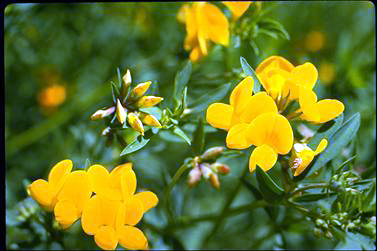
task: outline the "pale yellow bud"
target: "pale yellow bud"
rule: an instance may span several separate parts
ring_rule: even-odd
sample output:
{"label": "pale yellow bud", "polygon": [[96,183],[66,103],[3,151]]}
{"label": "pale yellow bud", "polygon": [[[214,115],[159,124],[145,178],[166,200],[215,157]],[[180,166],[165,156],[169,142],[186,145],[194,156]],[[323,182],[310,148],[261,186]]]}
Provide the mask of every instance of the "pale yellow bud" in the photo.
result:
{"label": "pale yellow bud", "polygon": [[135,113],[129,113],[128,116],[128,122],[132,128],[138,132],[142,135],[144,135],[144,128],[142,123],[138,117]]}
{"label": "pale yellow bud", "polygon": [[207,150],[202,154],[201,158],[203,161],[207,161],[217,159],[225,150],[225,148],[223,147],[213,147]]}
{"label": "pale yellow bud", "polygon": [[192,169],[189,173],[188,178],[189,178],[188,180],[188,184],[191,188],[192,187],[196,185],[197,185],[200,180],[202,174],[199,167],[197,165],[196,167]]}
{"label": "pale yellow bud", "polygon": [[127,116],[127,110],[124,108],[118,98],[117,101],[116,114],[118,121],[122,124],[124,124],[125,121]]}
{"label": "pale yellow bud", "polygon": [[160,123],[156,117],[152,115],[144,113],[141,113],[140,116],[140,118],[143,124],[150,126],[161,128],[161,124]]}
{"label": "pale yellow bud", "polygon": [[132,81],[131,76],[131,74],[128,68],[127,71],[125,75],[123,77],[124,84],[126,88],[130,85]]}
{"label": "pale yellow bud", "polygon": [[136,86],[131,92],[131,99],[133,99],[135,100],[144,95],[147,91],[152,83],[151,81],[146,81],[148,82],[141,83]]}
{"label": "pale yellow bud", "polygon": [[137,106],[141,108],[145,108],[154,106],[161,102],[163,99],[162,97],[150,96],[144,96],[140,98],[137,103]]}
{"label": "pale yellow bud", "polygon": [[209,181],[210,179],[210,183],[214,188],[219,189],[220,187],[220,182],[218,176],[218,175],[213,173],[214,174],[210,175]]}
{"label": "pale yellow bud", "polygon": [[98,110],[93,114],[91,116],[91,120],[98,120],[110,115],[115,111],[115,107],[113,106],[111,107],[106,109],[102,109]]}
{"label": "pale yellow bud", "polygon": [[211,165],[211,169],[217,173],[222,174],[228,174],[230,171],[230,169],[228,165],[222,163],[216,162],[212,164]]}

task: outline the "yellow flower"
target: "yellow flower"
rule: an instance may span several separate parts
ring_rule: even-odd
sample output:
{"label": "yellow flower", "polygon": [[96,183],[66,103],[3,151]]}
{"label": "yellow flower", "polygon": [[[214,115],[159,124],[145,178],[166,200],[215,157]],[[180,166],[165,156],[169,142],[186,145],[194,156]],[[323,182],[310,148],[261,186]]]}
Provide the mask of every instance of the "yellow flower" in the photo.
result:
{"label": "yellow flower", "polygon": [[314,65],[308,62],[295,67],[287,60],[279,56],[271,56],[260,63],[256,70],[256,72],[264,88],[270,96],[271,96],[278,102],[282,99],[286,98],[288,99],[286,104],[293,100],[297,100],[299,96],[299,87],[304,86],[311,90],[314,86],[318,77],[318,72]]}
{"label": "yellow flower", "polygon": [[235,2],[229,1],[223,1],[223,4],[227,6],[231,11],[233,16],[233,19],[236,20],[246,12],[252,2],[250,1],[233,1]]}
{"label": "yellow flower", "polygon": [[327,99],[321,100],[317,102],[317,97],[315,93],[311,90],[307,88],[301,86],[300,89],[299,101],[301,109],[300,109],[303,114],[300,117],[301,119],[316,123],[323,123],[332,120],[338,116],[344,111],[344,107],[343,103],[337,100],[331,99]]}
{"label": "yellow flower", "polygon": [[136,188],[136,176],[132,168],[132,163],[126,163],[115,168],[109,173],[106,168],[100,165],[93,165],[88,170],[88,174],[91,184],[96,195],[91,198],[84,209],[81,222],[84,232],[89,235],[93,235],[97,245],[103,249],[114,250],[119,242],[124,247],[130,249],[146,249],[148,246],[147,240],[143,232],[134,226],[140,221],[144,213],[158,203],[158,197],[153,193],[148,191],[135,194]]}
{"label": "yellow flower", "polygon": [[64,102],[66,97],[66,90],[64,86],[55,84],[48,87],[44,89],[39,93],[38,100],[41,106],[46,107],[54,107],[58,106]]}
{"label": "yellow flower", "polygon": [[252,77],[247,77],[235,87],[230,96],[230,105],[221,103],[215,103],[210,105],[207,110],[206,117],[208,123],[214,127],[228,131],[228,135],[226,141],[228,147],[232,148],[243,149],[246,143],[241,140],[245,138],[242,135],[247,125],[255,119],[260,114],[271,112],[277,113],[277,108],[273,99],[264,92],[260,92],[252,96],[253,85],[253,81]]}
{"label": "yellow flower", "polygon": [[305,42],[306,49],[312,52],[314,52],[318,51],[323,48],[326,39],[324,33],[319,31],[311,31],[311,32],[307,34]]}
{"label": "yellow flower", "polygon": [[49,211],[53,211],[54,208],[57,202],[57,195],[61,190],[65,181],[70,173],[72,169],[72,161],[67,159],[59,162],[53,167],[49,173],[48,177],[48,181],[41,179],[39,179],[30,184],[27,189],[30,196],[40,204],[44,208]]}
{"label": "yellow flower", "polygon": [[257,165],[261,167],[265,171],[271,169],[276,162],[278,154],[287,154],[291,150],[293,143],[293,132],[288,120],[284,116],[274,113],[266,113],[260,115],[247,126],[246,136],[247,144],[256,146],[250,157],[249,166],[250,172],[254,171]]}
{"label": "yellow flower", "polygon": [[191,50],[190,56],[190,60],[196,61],[208,54],[208,40],[225,46],[229,45],[229,24],[227,19],[220,9],[210,3],[202,2],[197,2],[190,5],[186,4],[182,6],[177,16],[178,20],[185,23],[186,27],[187,35],[184,43],[184,47],[187,51]]}
{"label": "yellow flower", "polygon": [[328,143],[326,139],[322,139],[316,150],[314,151],[307,146],[306,144],[298,143],[294,144],[293,149],[293,156],[292,154],[293,160],[292,171],[294,171],[294,176],[297,176],[301,174],[309,165],[312,161],[314,157],[324,151],[327,146]]}

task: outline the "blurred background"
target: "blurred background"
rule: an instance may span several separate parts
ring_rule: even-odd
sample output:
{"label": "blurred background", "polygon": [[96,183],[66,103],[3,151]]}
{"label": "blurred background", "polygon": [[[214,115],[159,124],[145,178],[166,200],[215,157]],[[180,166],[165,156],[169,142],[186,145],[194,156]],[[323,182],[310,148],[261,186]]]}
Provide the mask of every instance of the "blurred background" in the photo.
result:
{"label": "blurred background", "polygon": [[[92,163],[101,163],[110,169],[121,163],[132,161],[138,178],[138,187],[151,190],[161,197],[168,177],[172,176],[187,157],[192,157],[191,148],[180,138],[164,133],[152,138],[146,147],[130,155],[118,157],[122,148],[115,142],[108,146],[101,132],[105,127],[104,121],[90,121],[90,114],[112,102],[110,81],[117,79],[117,67],[122,75],[130,68],[133,84],[153,80],[152,92],[165,98],[161,108],[171,106],[175,73],[185,64],[189,54],[182,48],[186,33],[184,25],[176,20],[176,15],[182,3],[130,3],[64,4],[11,4],[4,9],[4,23],[6,178],[7,239],[6,246],[11,249],[62,249],[60,244],[46,241],[43,228],[37,225],[26,226],[14,219],[14,210],[27,198],[26,185],[39,178],[46,178],[51,167],[60,160],[71,159],[75,168],[84,168],[87,158]],[[353,166],[363,178],[376,177],[376,125],[375,8],[372,2],[364,1],[338,2],[308,2],[262,2],[261,10],[284,26],[289,35],[289,40],[264,34],[254,35],[252,43],[243,41],[234,48],[237,52],[224,62],[221,46],[215,45],[207,58],[193,65],[193,72],[188,85],[188,101],[190,105],[203,94],[230,82],[234,85],[242,78],[228,80],[224,74],[230,66],[234,71],[240,70],[239,56],[244,56],[254,70],[262,60],[272,55],[281,55],[297,65],[310,60],[319,70],[319,83],[315,87],[319,99],[336,98],[345,104],[344,118],[360,111],[361,125],[353,144],[341,153],[345,159],[358,153]],[[262,208],[228,218],[209,241],[202,243],[213,223],[206,221],[171,230],[172,234],[165,237],[147,225],[163,226],[166,220],[158,206],[145,215],[141,226],[148,237],[152,249],[183,248],[187,249],[204,248],[270,249],[281,247],[281,236],[272,231],[275,227]],[[219,192],[202,180],[197,187],[189,189],[186,183],[186,174],[172,192],[177,214],[194,216],[218,213],[227,193],[239,176],[248,159],[247,155],[224,160],[232,169],[230,174],[221,178],[221,188]],[[285,235],[285,247],[289,249],[359,248],[358,243],[351,241],[339,244],[339,240],[316,238],[311,231],[313,227],[309,221],[301,221],[304,217],[294,212],[286,214],[280,226]],[[63,233],[65,249],[96,249],[93,238],[85,235],[77,222],[73,227]],[[224,145],[225,132],[207,127],[206,148]],[[231,206],[247,204],[254,197],[243,187]],[[183,128],[188,135],[192,135],[194,124],[187,123]],[[204,116],[204,109],[188,120],[197,121],[197,116]],[[256,7],[251,6],[249,11],[251,19]]]}

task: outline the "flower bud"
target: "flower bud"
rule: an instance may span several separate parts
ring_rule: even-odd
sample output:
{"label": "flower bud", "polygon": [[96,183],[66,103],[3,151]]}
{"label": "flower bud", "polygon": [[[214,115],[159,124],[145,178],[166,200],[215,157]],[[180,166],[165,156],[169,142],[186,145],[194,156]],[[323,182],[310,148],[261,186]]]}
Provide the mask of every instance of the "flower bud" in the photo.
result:
{"label": "flower bud", "polygon": [[110,133],[111,129],[110,127],[106,127],[102,132],[101,134],[104,136],[106,136]]}
{"label": "flower bud", "polygon": [[215,172],[221,174],[228,174],[230,171],[230,169],[228,165],[222,163],[216,162],[212,164],[211,165],[211,169]]}
{"label": "flower bud", "polygon": [[152,82],[150,81],[149,81],[142,83],[138,84],[135,88],[133,88],[130,94],[131,95],[130,98],[131,99],[135,100],[141,97],[146,93],[150,86]]}
{"label": "flower bud", "polygon": [[163,99],[162,97],[150,96],[142,96],[137,102],[137,106],[140,108],[145,108],[154,106],[161,102]]}
{"label": "flower bud", "polygon": [[91,120],[98,120],[110,115],[115,111],[115,107],[113,106],[111,107],[106,109],[102,109],[98,110],[92,115],[91,116]]}
{"label": "flower bud", "polygon": [[329,239],[332,239],[333,238],[333,234],[329,231],[328,230],[325,234],[325,237]]}
{"label": "flower bud", "polygon": [[122,105],[119,100],[118,98],[117,101],[116,114],[118,121],[122,124],[124,124],[125,121],[127,116],[127,111]]}
{"label": "flower bud", "polygon": [[194,168],[190,170],[188,180],[188,185],[191,187],[195,186],[196,185],[197,185],[200,180],[202,174],[199,167],[198,166],[194,167]]}
{"label": "flower bud", "polygon": [[128,122],[132,128],[138,132],[142,135],[144,135],[144,130],[143,125],[139,118],[138,117],[135,113],[129,113],[128,116]]}
{"label": "flower bud", "polygon": [[207,150],[201,155],[201,159],[204,161],[212,160],[217,158],[224,152],[225,148],[223,147],[213,147]]}
{"label": "flower bud", "polygon": [[212,174],[211,176],[210,174],[210,183],[212,186],[213,187],[217,189],[221,188],[220,187],[220,182],[217,174],[213,173]]}
{"label": "flower bud", "polygon": [[127,71],[125,75],[123,77],[124,84],[124,88],[127,89],[129,85],[130,85],[132,81],[131,76],[129,69],[127,69]]}
{"label": "flower bud", "polygon": [[200,168],[204,178],[207,180],[208,180],[213,173],[214,172],[210,169],[210,165],[207,163],[203,163],[199,165]]}
{"label": "flower bud", "polygon": [[141,112],[140,114],[140,118],[143,124],[150,126],[156,127],[160,128],[161,126],[160,122],[158,120],[155,116],[149,114],[143,113]]}
{"label": "flower bud", "polygon": [[314,228],[313,232],[314,236],[317,236],[315,237],[319,238],[323,235],[323,231],[319,228]]}

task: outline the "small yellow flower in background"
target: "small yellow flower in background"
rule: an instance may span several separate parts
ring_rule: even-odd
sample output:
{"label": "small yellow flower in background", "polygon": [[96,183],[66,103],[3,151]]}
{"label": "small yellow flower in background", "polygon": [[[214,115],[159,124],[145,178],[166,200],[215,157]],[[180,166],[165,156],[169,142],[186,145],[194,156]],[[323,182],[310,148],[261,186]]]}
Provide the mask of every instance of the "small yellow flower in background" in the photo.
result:
{"label": "small yellow flower in background", "polygon": [[219,8],[212,4],[205,2],[196,2],[191,4],[184,4],[177,15],[177,19],[185,24],[186,26],[187,35],[184,42],[184,50],[191,51],[190,56],[190,60],[197,61],[208,54],[208,40],[227,47],[229,43],[229,24],[226,17]]}
{"label": "small yellow flower in background", "polygon": [[324,33],[319,31],[310,31],[312,32],[308,33],[305,39],[305,43],[306,49],[312,52],[316,52],[323,48],[325,44],[326,38]]}
{"label": "small yellow flower in background", "polygon": [[233,19],[236,20],[246,12],[252,2],[250,1],[223,1],[222,3],[228,7],[231,10]]}
{"label": "small yellow flower in background", "polygon": [[337,100],[333,99],[327,99],[321,100],[317,102],[317,97],[315,93],[311,90],[304,87],[300,87],[300,97],[299,95],[300,111],[304,114],[300,115],[301,119],[309,121],[315,123],[323,123],[332,120],[338,116],[344,111],[344,107],[343,103]]}
{"label": "small yellow flower in background", "polygon": [[322,152],[326,149],[328,143],[326,139],[322,139],[316,150],[314,151],[307,146],[307,144],[299,143],[295,143],[293,147],[292,161],[292,165],[291,168],[294,173],[294,177],[299,175],[307,168],[314,158],[314,157]]}
{"label": "small yellow flower in background", "polygon": [[63,103],[65,101],[66,95],[66,90],[64,86],[55,84],[45,88],[39,93],[38,100],[41,106],[48,108],[49,107],[56,107]]}
{"label": "small yellow flower in background", "polygon": [[335,78],[336,74],[336,68],[334,64],[324,62],[320,64],[319,71],[319,78],[322,84],[331,84]]}
{"label": "small yellow flower in background", "polygon": [[265,171],[267,171],[273,167],[277,160],[278,154],[287,154],[291,150],[293,143],[293,132],[288,120],[284,116],[274,113],[266,113],[259,116],[248,125],[246,136],[248,145],[255,145],[256,147],[250,157],[249,166],[250,172],[254,171],[257,165],[261,167]]}
{"label": "small yellow flower in background", "polygon": [[264,113],[273,112],[277,113],[278,111],[275,103],[271,97],[264,92],[260,92],[254,95],[252,93],[254,83],[252,77],[247,77],[235,87],[230,96],[230,105],[221,103],[215,103],[210,105],[207,110],[206,117],[207,122],[214,127],[228,131],[228,133],[226,141],[229,148],[243,149],[246,143],[247,142],[239,139],[244,139],[243,134],[248,124],[254,120],[259,115]]}

